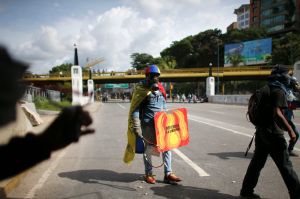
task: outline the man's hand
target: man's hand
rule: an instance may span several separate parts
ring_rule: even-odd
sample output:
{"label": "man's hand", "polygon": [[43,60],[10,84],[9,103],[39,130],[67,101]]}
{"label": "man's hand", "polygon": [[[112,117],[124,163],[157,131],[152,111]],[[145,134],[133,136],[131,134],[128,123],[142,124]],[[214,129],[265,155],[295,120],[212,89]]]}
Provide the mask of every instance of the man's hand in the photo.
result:
{"label": "man's hand", "polygon": [[291,126],[290,126],[288,122],[283,114],[281,109],[277,107],[276,110],[276,112],[279,117],[279,119],[280,117],[282,122],[285,126],[285,130],[286,129],[290,137],[290,141],[295,141],[296,139],[296,135],[294,131]]}
{"label": "man's hand", "polygon": [[45,142],[45,145],[50,145],[48,146],[51,151],[60,149],[65,147],[73,142],[77,142],[80,136],[93,133],[94,129],[86,128],[92,123],[92,119],[89,113],[80,106],[74,106],[68,107],[63,109],[60,114],[55,120],[41,135],[41,140]]}
{"label": "man's hand", "polygon": [[142,134],[141,130],[140,119],[138,118],[133,118],[133,131],[136,135],[137,136],[142,138],[143,137]]}
{"label": "man's hand", "polygon": [[288,132],[290,137],[290,142],[293,141],[291,142],[295,142],[297,137],[296,136],[295,132],[292,130]]}

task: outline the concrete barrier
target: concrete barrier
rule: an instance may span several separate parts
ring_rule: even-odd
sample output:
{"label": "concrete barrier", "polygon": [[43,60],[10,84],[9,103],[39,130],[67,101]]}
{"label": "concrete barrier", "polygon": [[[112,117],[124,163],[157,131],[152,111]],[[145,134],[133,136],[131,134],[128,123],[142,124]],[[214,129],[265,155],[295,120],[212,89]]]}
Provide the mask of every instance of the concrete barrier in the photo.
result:
{"label": "concrete barrier", "polygon": [[4,144],[8,142],[11,137],[16,136],[21,136],[26,135],[24,134],[32,129],[32,126],[26,115],[23,111],[20,105],[17,105],[16,110],[17,112],[16,116],[16,120],[0,128],[0,144]]}
{"label": "concrete barrier", "polygon": [[[0,129],[0,145],[8,142],[12,136],[24,136],[28,132],[36,133],[40,133],[44,131],[53,121],[56,117],[60,111],[55,111],[37,110],[37,112],[41,113],[43,116],[44,123],[35,127],[33,127],[20,106],[17,106],[17,120],[6,126]],[[30,171],[33,167],[11,178],[5,179],[7,180],[0,181],[0,199],[6,198],[7,194],[12,191],[15,187],[19,185],[22,179],[28,173],[26,172]],[[97,103],[93,103],[89,104],[84,108],[92,114],[98,111],[101,103],[95,102]],[[36,111],[35,105],[31,103],[28,107],[32,110]]]}
{"label": "concrete barrier", "polygon": [[[29,109],[37,114],[36,111],[35,105],[32,103],[24,103],[20,104],[17,104],[16,109],[17,114],[16,115],[16,120],[0,128],[0,144],[4,144],[8,143],[11,138],[15,136],[19,136],[21,137],[26,135],[26,133],[30,131],[33,132],[33,127],[27,115],[26,115],[22,106],[26,106]],[[28,170],[27,170],[11,178],[10,178],[0,181],[0,198],[6,198],[7,193],[8,193],[19,184],[21,180],[26,174]]]}
{"label": "concrete barrier", "polygon": [[208,98],[208,102],[212,103],[229,104],[247,105],[250,97],[252,95],[215,95],[213,96],[209,96]]}

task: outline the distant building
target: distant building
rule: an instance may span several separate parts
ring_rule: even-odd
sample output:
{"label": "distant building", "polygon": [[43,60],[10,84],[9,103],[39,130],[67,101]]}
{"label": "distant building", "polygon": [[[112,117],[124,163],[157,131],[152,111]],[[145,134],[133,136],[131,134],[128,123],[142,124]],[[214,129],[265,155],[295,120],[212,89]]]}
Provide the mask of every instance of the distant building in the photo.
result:
{"label": "distant building", "polygon": [[295,5],[293,1],[287,0],[277,0],[274,4],[272,0],[262,0],[261,3],[261,19],[260,26],[266,28],[268,32],[279,32],[286,31],[292,28],[294,22],[296,21],[295,16]]}
{"label": "distant building", "polygon": [[227,28],[227,32],[228,31],[232,30],[237,29],[237,22],[235,22],[231,23]]}
{"label": "distant building", "polygon": [[242,29],[249,28],[250,22],[249,24],[250,14],[250,5],[248,4],[242,4],[239,8],[234,10],[234,14],[238,15],[237,16],[237,27],[238,29]]}
{"label": "distant building", "polygon": [[260,9],[261,4],[261,0],[250,0],[250,27],[260,27],[260,23],[261,7]]}
{"label": "distant building", "polygon": [[[271,34],[279,34],[289,32],[300,31],[300,0],[250,0],[250,4],[243,4],[238,8],[233,11],[237,16],[237,29],[243,29],[251,27],[262,27],[266,28],[267,32]],[[228,26],[227,31],[236,28],[234,23]]]}
{"label": "distant building", "polygon": [[296,0],[296,28],[299,32],[300,30],[300,0]]}

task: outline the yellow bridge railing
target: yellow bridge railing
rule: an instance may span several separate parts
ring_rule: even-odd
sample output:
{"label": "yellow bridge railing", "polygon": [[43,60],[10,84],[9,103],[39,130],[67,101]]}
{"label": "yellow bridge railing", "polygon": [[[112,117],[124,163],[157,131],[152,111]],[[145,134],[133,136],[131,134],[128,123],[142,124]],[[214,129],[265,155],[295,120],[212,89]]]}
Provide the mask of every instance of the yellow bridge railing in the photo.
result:
{"label": "yellow bridge railing", "polygon": [[[227,80],[234,79],[246,79],[265,78],[270,74],[272,67],[266,66],[244,66],[240,67],[212,67],[212,76],[217,77],[223,78]],[[160,78],[166,80],[171,81],[175,81],[179,79],[184,79],[188,80],[191,78],[198,79],[202,79],[208,77],[209,73],[209,68],[185,68],[183,69],[179,69],[161,70],[161,74]],[[135,82],[136,80],[144,78],[144,71],[136,71],[130,70],[126,72],[102,72],[92,73],[92,79],[96,81],[109,82],[120,82],[124,81]],[[71,81],[71,72],[65,73],[47,74],[26,74],[24,77],[24,81],[34,82],[35,81]],[[83,75],[83,79],[85,80],[89,79],[89,72],[84,70]],[[292,67],[289,68],[292,70]]]}

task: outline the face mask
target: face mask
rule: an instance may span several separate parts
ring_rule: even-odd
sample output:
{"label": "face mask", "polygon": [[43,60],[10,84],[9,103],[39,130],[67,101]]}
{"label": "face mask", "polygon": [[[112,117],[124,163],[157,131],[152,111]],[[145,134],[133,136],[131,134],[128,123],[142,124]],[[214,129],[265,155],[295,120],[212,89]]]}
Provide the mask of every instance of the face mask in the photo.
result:
{"label": "face mask", "polygon": [[150,74],[147,79],[148,79],[149,86],[150,85],[160,82],[159,81],[159,76],[158,78],[157,74]]}

